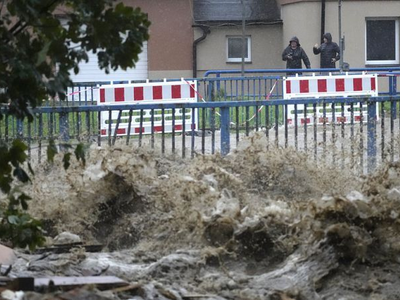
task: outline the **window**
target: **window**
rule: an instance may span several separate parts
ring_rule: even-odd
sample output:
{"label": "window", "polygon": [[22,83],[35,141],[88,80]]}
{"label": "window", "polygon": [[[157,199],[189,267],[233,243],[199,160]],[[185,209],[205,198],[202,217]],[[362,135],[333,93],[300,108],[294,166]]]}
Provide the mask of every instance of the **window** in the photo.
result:
{"label": "window", "polygon": [[[227,48],[227,62],[241,62],[242,60],[242,36],[227,36],[227,44],[226,42]],[[245,36],[245,52],[244,54],[245,62],[250,62],[251,60],[251,37],[249,36]]]}
{"label": "window", "polygon": [[380,19],[366,19],[366,64],[378,64],[382,65],[389,64],[399,64],[399,23],[397,19],[382,18]]}

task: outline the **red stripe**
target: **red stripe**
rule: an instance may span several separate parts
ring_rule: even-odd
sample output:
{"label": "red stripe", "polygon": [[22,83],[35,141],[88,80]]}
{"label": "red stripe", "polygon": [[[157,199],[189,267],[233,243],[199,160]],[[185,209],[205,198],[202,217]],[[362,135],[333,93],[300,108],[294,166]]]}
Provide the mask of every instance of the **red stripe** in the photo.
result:
{"label": "red stripe", "polygon": [[154,126],[153,129],[154,127],[154,132],[162,132],[163,130],[163,126]]}
{"label": "red stripe", "polygon": [[172,85],[171,87],[171,91],[172,97],[173,99],[180,98],[181,98],[181,85]]}
{"label": "red stripe", "polygon": [[310,118],[306,118],[306,122],[304,119],[304,118],[301,119],[301,124],[308,123],[306,124],[310,123]]}
{"label": "red stripe", "polygon": [[309,80],[300,80],[300,93],[309,93]]}
{"label": "red stripe", "polygon": [[182,125],[175,125],[175,130],[182,130]]}
{"label": "red stripe", "polygon": [[355,121],[361,121],[361,116],[355,116]]}
{"label": "red stripe", "polygon": [[117,134],[125,134],[126,133],[126,129],[122,128],[121,129],[117,129]]}
{"label": "red stripe", "polygon": [[153,100],[158,100],[163,99],[162,90],[162,86],[153,86]]}
{"label": "red stripe", "polygon": [[335,80],[336,86],[336,92],[343,91],[345,91],[345,83],[344,85],[345,80],[343,79],[337,79]]}
{"label": "red stripe", "polygon": [[342,123],[346,122],[347,118],[345,117],[337,117],[337,122],[342,122]]}
{"label": "red stripe", "polygon": [[134,87],[134,100],[136,101],[140,101],[144,99],[143,87]]}
{"label": "red stripe", "polygon": [[195,88],[194,84],[189,85],[191,86],[190,91],[190,98],[194,98],[195,96]]}
{"label": "red stripe", "polygon": [[115,100],[116,102],[120,101],[124,101],[125,100],[124,97],[124,88],[115,88],[114,90],[114,94]]}
{"label": "red stripe", "polygon": [[325,79],[318,79],[318,92],[327,92],[327,80]]}
{"label": "red stripe", "polygon": [[375,77],[372,77],[371,80],[371,88],[374,92],[376,90]]}
{"label": "red stripe", "polygon": [[291,83],[288,79],[286,82],[286,93],[289,94],[291,93]]}
{"label": "red stripe", "polygon": [[319,119],[319,123],[328,123],[329,122],[329,118],[327,117],[323,118],[325,117],[320,117]]}
{"label": "red stripe", "polygon": [[353,81],[353,90],[356,91],[362,91],[362,78],[354,78]]}
{"label": "red stripe", "polygon": [[100,102],[105,102],[105,89],[100,89]]}
{"label": "red stripe", "polygon": [[[117,130],[117,134],[124,134],[126,133],[126,129],[122,128],[121,128]],[[101,135],[105,135],[107,134],[107,130],[106,129],[102,129],[101,131]]]}
{"label": "red stripe", "polygon": [[134,132],[135,130],[135,133],[140,133],[140,130],[143,134],[145,132],[145,128],[143,126],[142,128],[138,127],[140,128],[135,128]]}

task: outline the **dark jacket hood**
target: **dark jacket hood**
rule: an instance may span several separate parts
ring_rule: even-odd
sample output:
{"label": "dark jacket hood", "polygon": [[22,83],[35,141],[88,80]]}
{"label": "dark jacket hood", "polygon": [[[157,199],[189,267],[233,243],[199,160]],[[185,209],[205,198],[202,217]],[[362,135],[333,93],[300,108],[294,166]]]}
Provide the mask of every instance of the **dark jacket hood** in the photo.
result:
{"label": "dark jacket hood", "polygon": [[289,42],[289,46],[291,42],[294,41],[296,42],[298,47],[300,47],[299,39],[295,36],[291,38]]}
{"label": "dark jacket hood", "polygon": [[323,36],[323,38],[326,38],[329,44],[330,43],[332,42],[332,35],[329,33],[325,33]]}

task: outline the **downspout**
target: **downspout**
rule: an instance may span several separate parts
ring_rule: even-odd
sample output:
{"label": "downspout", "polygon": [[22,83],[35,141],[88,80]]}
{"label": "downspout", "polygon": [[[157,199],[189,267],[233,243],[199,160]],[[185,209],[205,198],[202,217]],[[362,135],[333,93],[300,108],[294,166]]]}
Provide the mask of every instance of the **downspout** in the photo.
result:
{"label": "downspout", "polygon": [[325,10],[326,4],[326,0],[321,0],[321,36],[320,34],[321,43],[323,43],[323,36],[325,33],[325,14],[326,8]]}
{"label": "downspout", "polygon": [[195,40],[194,39],[193,46],[193,56],[192,60],[193,68],[193,78],[196,78],[197,76],[197,44],[198,44],[205,39],[210,32],[211,32],[209,27],[204,25],[194,25],[191,27],[196,27],[201,28],[203,33],[202,36]]}

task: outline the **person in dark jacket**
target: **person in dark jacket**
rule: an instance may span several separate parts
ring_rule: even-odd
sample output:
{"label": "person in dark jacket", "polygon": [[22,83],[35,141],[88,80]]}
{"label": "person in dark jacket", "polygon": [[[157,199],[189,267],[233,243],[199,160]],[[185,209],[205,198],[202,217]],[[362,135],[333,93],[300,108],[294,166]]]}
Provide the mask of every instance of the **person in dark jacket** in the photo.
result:
{"label": "person in dark jacket", "polygon": [[[302,69],[302,59],[307,69],[310,69],[311,67],[309,59],[306,53],[302,47],[300,47],[299,39],[295,36],[294,37],[290,39],[289,46],[287,46],[284,50],[282,54],[282,60],[287,62],[286,63],[286,68],[289,69]],[[296,73],[292,72],[288,72],[287,74],[289,75],[293,75]],[[301,74],[301,72],[298,73]]]}
{"label": "person in dark jacket", "polygon": [[332,41],[332,37],[330,33],[325,33],[323,36],[324,42],[319,47],[317,43],[313,48],[313,51],[315,55],[321,54],[320,59],[320,68],[335,68],[335,64],[340,58],[340,49],[337,43],[333,42]]}

